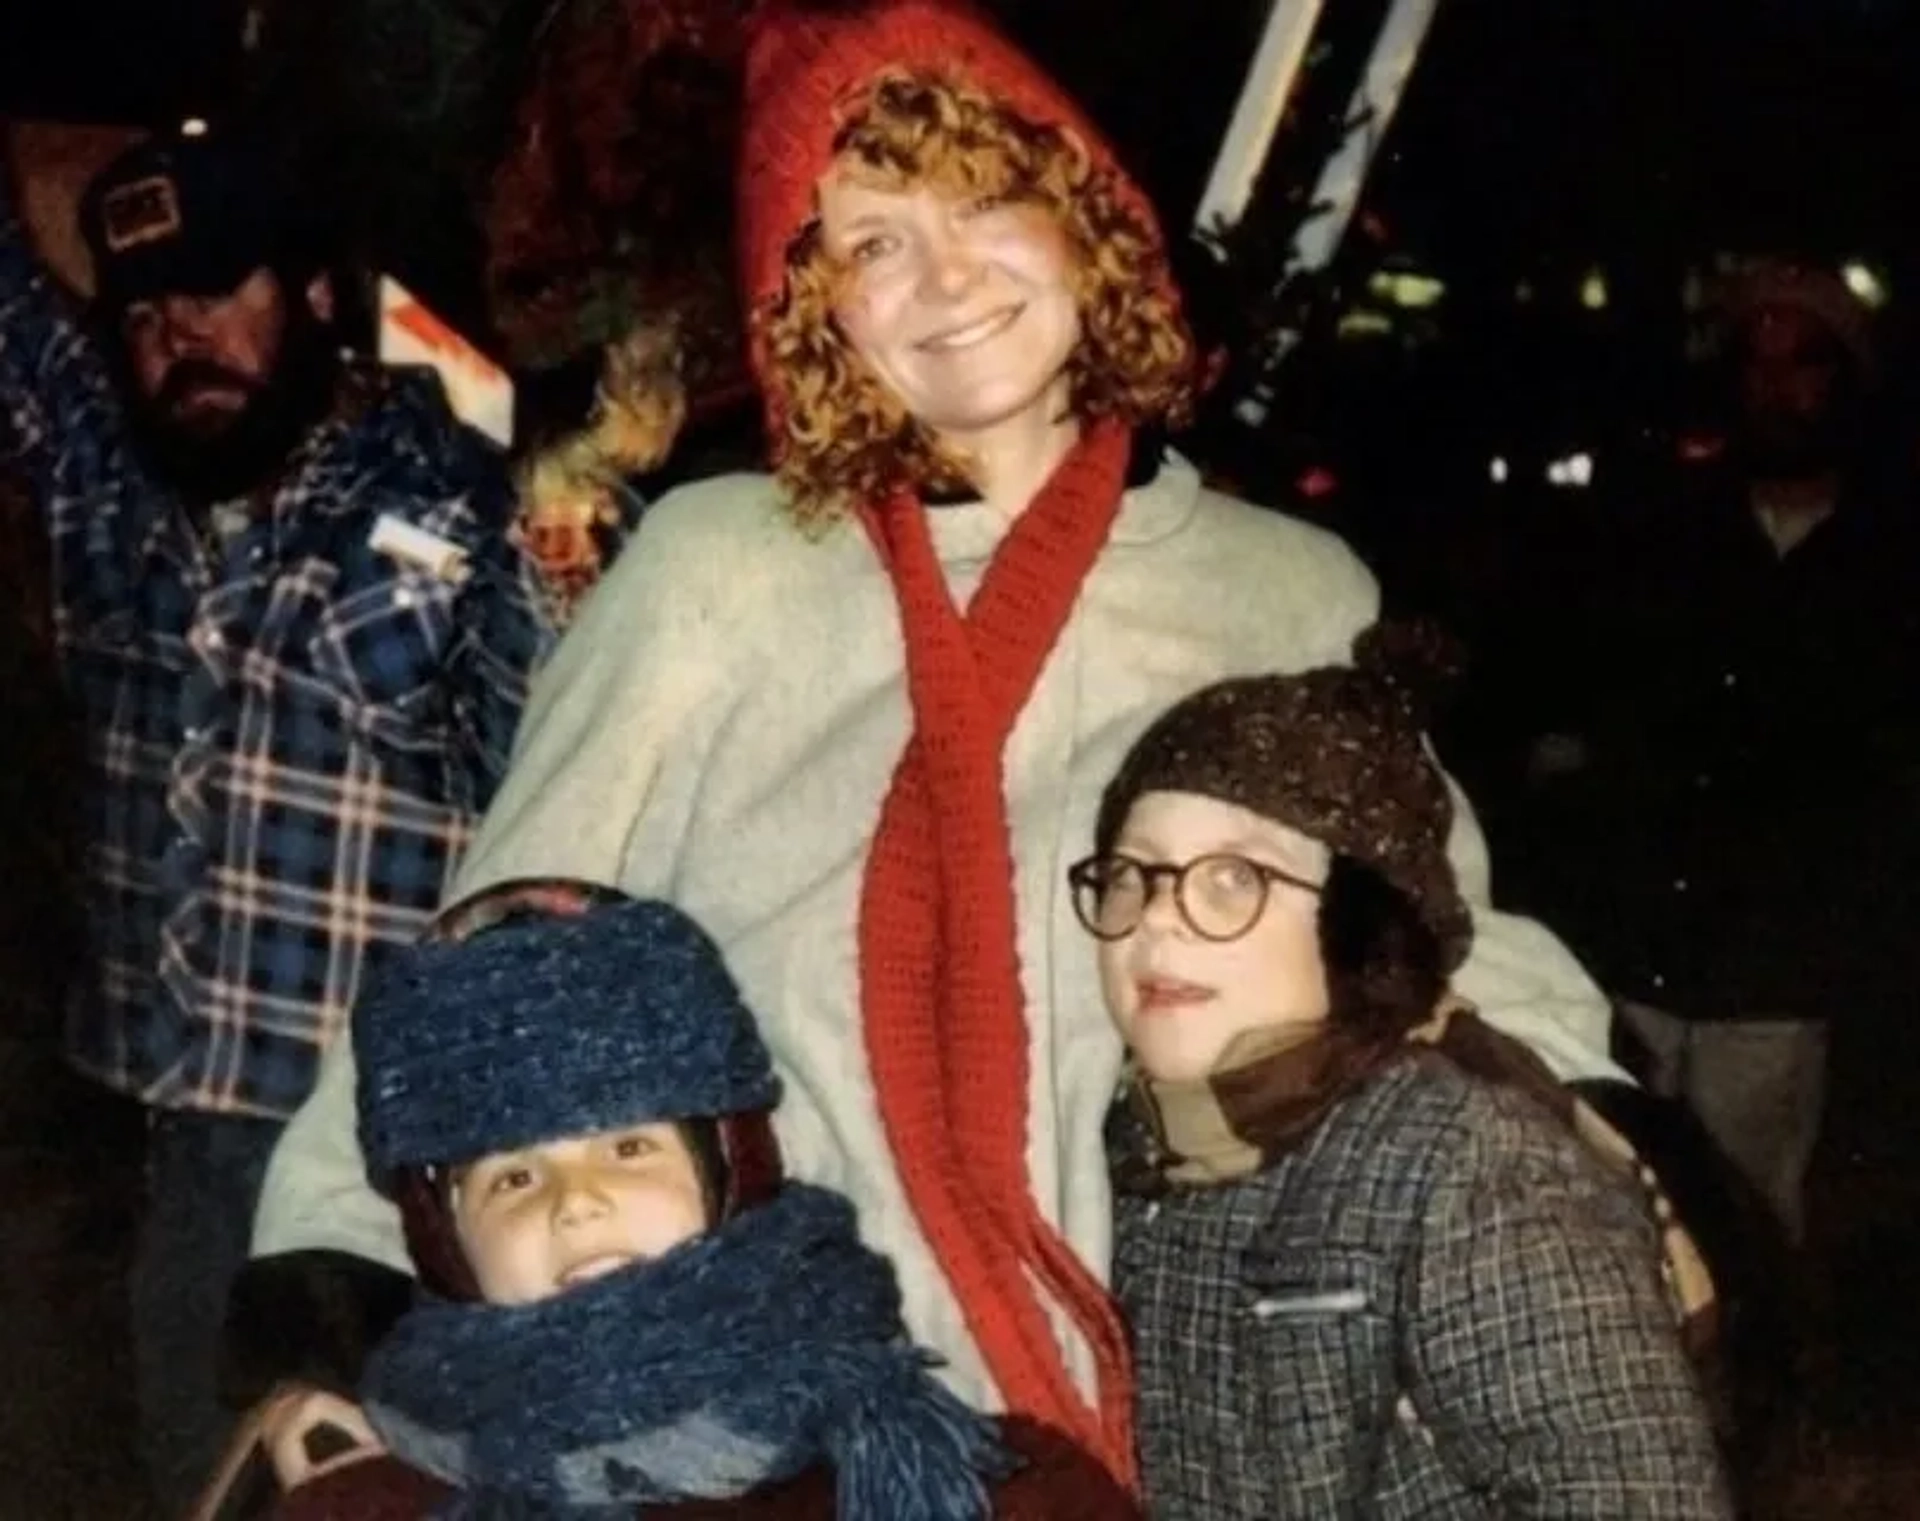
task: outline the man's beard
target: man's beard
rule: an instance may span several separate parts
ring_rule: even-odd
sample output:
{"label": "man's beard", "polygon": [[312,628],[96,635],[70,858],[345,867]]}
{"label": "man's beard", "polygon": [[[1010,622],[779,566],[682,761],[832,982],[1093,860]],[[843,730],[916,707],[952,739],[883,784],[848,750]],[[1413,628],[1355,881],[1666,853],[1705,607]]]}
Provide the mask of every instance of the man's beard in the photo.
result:
{"label": "man's beard", "polygon": [[[291,453],[332,407],[340,365],[328,327],[304,311],[290,314],[279,357],[268,377],[257,382],[207,360],[183,359],[170,370],[159,394],[133,400],[129,407],[130,434],[145,464],[191,506],[202,507],[247,496],[272,482],[282,472]],[[174,408],[192,393],[208,386],[238,390],[247,400],[215,428],[198,429],[180,419]]]}

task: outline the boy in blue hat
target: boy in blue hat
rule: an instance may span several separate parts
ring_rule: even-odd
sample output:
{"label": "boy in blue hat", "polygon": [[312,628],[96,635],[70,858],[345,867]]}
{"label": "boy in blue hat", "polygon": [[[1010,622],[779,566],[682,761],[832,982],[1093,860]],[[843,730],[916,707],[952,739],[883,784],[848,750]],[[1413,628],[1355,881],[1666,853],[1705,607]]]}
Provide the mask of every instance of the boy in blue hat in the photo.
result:
{"label": "boy in blue hat", "polygon": [[282,1517],[436,1515],[453,1487],[467,1515],[527,1504],[555,1514],[705,1514],[846,1517],[861,1521],[974,1521],[995,1515],[1125,1517],[1131,1506],[1089,1458],[1031,1432],[1008,1433],[1009,1445],[930,1376],[927,1356],[906,1340],[892,1265],[860,1242],[848,1201],[823,1189],[783,1181],[769,1120],[779,1089],[751,1015],[711,939],[679,909],[569,882],[508,883],[453,909],[435,938],[395,961],[355,1012],[361,1140],[371,1168],[397,1195],[428,1297],[374,1350],[359,1395],[387,1457],[338,1465],[291,1492]]}

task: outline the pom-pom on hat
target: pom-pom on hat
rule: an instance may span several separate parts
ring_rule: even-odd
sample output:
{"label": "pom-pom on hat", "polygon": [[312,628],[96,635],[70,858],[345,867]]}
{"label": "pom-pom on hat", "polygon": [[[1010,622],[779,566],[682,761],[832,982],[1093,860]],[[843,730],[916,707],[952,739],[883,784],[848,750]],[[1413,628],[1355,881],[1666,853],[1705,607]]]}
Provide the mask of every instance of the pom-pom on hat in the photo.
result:
{"label": "pom-pom on hat", "polygon": [[1139,738],[1103,796],[1096,823],[1096,851],[1111,852],[1135,800],[1151,791],[1181,792],[1209,797],[1285,825],[1371,867],[1408,896],[1442,948],[1445,969],[1456,970],[1470,948],[1472,925],[1445,850],[1454,814],[1449,789],[1421,736],[1430,701],[1447,678],[1447,652],[1432,636],[1405,625],[1380,625],[1361,636],[1354,666],[1327,667],[1298,674],[1229,679],[1203,689],[1170,708]]}
{"label": "pom-pom on hat", "polygon": [[[1126,205],[1157,244],[1163,241],[1152,205],[1084,113],[1064,90],[977,11],[953,0],[764,0],[749,20],[742,158],[738,180],[738,233],[752,360],[763,381],[769,365],[765,338],[769,311],[783,292],[789,246],[815,214],[815,189],[834,161],[839,134],[873,83],[887,73],[933,76],[971,87],[1001,102],[1032,125],[1060,127],[1076,138],[1094,164],[1114,177]],[[771,419],[777,446],[780,419]],[[1163,259],[1161,278],[1172,284]]]}
{"label": "pom-pom on hat", "polygon": [[711,937],[685,913],[662,901],[630,899],[583,883],[533,882],[498,886],[447,912],[431,937],[390,957],[353,1013],[360,1139],[374,1173],[457,1164],[499,1151],[636,1124],[757,1113],[773,1108],[779,1088],[752,1016]]}

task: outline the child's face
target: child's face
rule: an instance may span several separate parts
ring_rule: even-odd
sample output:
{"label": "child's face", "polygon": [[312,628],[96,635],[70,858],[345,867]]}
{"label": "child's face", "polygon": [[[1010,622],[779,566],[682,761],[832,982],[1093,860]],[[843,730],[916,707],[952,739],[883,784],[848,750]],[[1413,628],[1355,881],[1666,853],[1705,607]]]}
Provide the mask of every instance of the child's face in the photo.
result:
{"label": "child's face", "polygon": [[[1162,1081],[1193,1081],[1211,1073],[1234,1038],[1259,1029],[1314,1026],[1327,1018],[1329,1001],[1318,931],[1319,895],[1281,880],[1268,880],[1264,907],[1245,934],[1227,941],[1211,941],[1194,931],[1175,902],[1172,882],[1163,878],[1156,883],[1136,929],[1121,939],[1099,942],[1099,971],[1109,1013],[1146,1074]],[[1316,885],[1326,879],[1331,855],[1323,844],[1242,808],[1193,794],[1151,791],[1138,798],[1119,833],[1114,852],[1147,865],[1180,866],[1202,857],[1232,855]],[[1220,890],[1245,891],[1258,879],[1227,864]],[[1206,883],[1194,882],[1189,893],[1206,891]]]}
{"label": "child's face", "polygon": [[652,1259],[703,1232],[707,1224],[699,1173],[681,1132],[672,1123],[656,1123],[535,1145],[486,1157],[455,1173],[452,1200],[460,1241],[485,1300],[498,1304],[521,1304],[543,1299],[636,1261]]}

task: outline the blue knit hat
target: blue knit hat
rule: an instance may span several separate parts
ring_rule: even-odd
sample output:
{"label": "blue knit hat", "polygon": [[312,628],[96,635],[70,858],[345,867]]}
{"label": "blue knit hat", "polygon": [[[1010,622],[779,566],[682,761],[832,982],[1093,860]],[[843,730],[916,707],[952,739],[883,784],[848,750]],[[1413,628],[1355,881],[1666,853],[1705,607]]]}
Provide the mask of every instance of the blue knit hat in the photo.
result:
{"label": "blue knit hat", "polygon": [[628,899],[582,883],[505,883],[447,911],[431,937],[388,958],[353,1014],[360,1142],[376,1176],[401,1168],[451,1165],[517,1147],[637,1124],[767,1111],[778,1101],[778,1084],[754,1021],[714,941],[686,914],[664,901]]}

